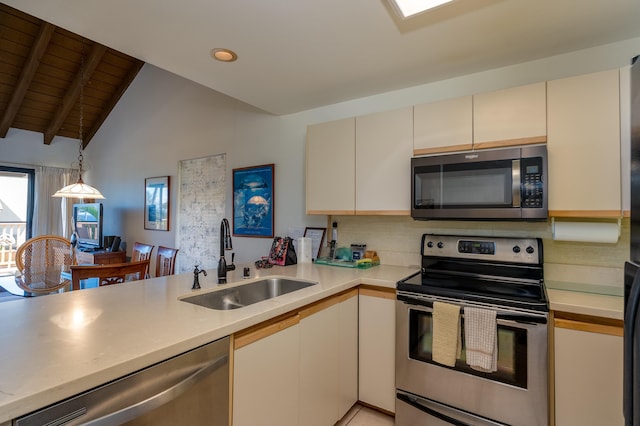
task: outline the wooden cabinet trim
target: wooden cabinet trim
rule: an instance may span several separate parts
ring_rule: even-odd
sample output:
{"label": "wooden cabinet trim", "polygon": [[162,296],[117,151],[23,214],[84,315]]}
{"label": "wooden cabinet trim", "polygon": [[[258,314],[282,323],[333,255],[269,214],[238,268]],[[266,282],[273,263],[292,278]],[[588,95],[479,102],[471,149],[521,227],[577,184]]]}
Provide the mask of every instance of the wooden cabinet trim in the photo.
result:
{"label": "wooden cabinet trim", "polygon": [[482,142],[474,143],[473,148],[477,150],[478,149],[485,149],[506,147],[526,145],[547,143],[547,137],[545,134],[544,136],[530,137],[513,139],[507,140]]}
{"label": "wooden cabinet trim", "polygon": [[344,301],[350,298],[358,295],[357,289],[353,288],[342,292],[324,299],[318,301],[306,306],[299,311],[300,321],[315,314],[321,311]]}
{"label": "wooden cabinet trim", "polygon": [[300,322],[300,316],[296,313],[294,314],[289,314],[275,318],[271,320],[261,323],[235,334],[233,339],[234,351],[266,337],[270,336],[295,325]]}
{"label": "wooden cabinet trim", "polygon": [[355,215],[355,211],[351,210],[307,210],[306,213],[312,215],[310,214],[317,215],[342,215],[346,216]]}
{"label": "wooden cabinet trim", "polygon": [[563,312],[554,312],[553,322],[555,327],[588,332],[617,336],[622,337],[623,335],[623,321],[615,319],[605,318],[588,315],[578,314]]}
{"label": "wooden cabinet trim", "polygon": [[356,210],[355,215],[378,216],[410,216],[410,210]]}
{"label": "wooden cabinet trim", "polygon": [[396,292],[395,288],[380,287],[378,286],[364,284],[359,287],[359,294],[364,296],[368,296],[380,298],[396,300]]}
{"label": "wooden cabinet trim", "polygon": [[548,210],[548,217],[557,217],[580,218],[618,218],[622,217],[622,210]]}
{"label": "wooden cabinet trim", "polygon": [[413,156],[419,156],[432,154],[447,153],[465,151],[469,151],[473,149],[473,144],[460,144],[462,145],[442,146],[444,147],[427,148],[413,149]]}

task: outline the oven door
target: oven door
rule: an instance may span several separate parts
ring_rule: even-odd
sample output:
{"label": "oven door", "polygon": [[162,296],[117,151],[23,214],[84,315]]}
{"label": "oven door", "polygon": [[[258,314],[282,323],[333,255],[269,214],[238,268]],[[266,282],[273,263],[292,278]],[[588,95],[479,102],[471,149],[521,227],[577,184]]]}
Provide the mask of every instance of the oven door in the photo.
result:
{"label": "oven door", "polygon": [[[396,315],[396,387],[400,390],[486,418],[509,424],[530,425],[545,425],[548,420],[548,314],[518,311],[495,306],[445,298],[398,293]],[[461,357],[454,367],[446,367],[431,360],[431,351],[433,327],[432,306],[435,300],[459,305],[480,307],[497,311],[498,355],[497,371],[492,373],[479,372],[470,368],[464,360],[464,343]],[[460,320],[464,328],[464,316]]]}

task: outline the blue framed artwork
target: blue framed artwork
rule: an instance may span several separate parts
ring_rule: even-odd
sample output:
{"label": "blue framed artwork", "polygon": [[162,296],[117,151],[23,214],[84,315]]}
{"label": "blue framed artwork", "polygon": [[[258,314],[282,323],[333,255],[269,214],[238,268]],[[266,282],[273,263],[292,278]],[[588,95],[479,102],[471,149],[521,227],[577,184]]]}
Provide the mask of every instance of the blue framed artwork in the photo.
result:
{"label": "blue framed artwork", "polygon": [[241,236],[267,238],[272,238],[274,234],[274,163],[265,165],[243,168],[233,169],[233,236]]}

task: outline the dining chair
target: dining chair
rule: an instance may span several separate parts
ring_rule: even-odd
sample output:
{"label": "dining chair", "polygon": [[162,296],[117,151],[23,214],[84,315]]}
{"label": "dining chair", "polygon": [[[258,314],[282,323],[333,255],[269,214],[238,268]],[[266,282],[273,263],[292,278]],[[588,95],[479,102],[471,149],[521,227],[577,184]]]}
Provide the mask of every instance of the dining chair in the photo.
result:
{"label": "dining chair", "polygon": [[99,278],[99,286],[103,286],[123,283],[127,281],[143,280],[149,267],[150,259],[140,261],[101,265],[71,265],[72,287],[74,291],[80,289],[80,281],[91,278]]}
{"label": "dining chair", "polygon": [[155,276],[158,277],[172,275],[175,273],[175,261],[179,250],[162,246],[158,246],[157,252],[156,263],[156,267]]}
{"label": "dining chair", "polygon": [[15,282],[26,292],[37,294],[45,294],[57,291],[64,287],[69,285],[69,280],[64,278],[62,272],[67,271],[71,265],[75,264],[75,256],[73,248],[69,240],[63,237],[55,235],[43,235],[26,240],[16,251],[16,266],[19,272]]}
{"label": "dining chair", "polygon": [[[145,260],[150,260],[153,249],[156,246],[137,242],[135,242],[132,251],[131,261],[133,262]],[[149,278],[149,272],[148,269],[145,273],[145,278]]]}

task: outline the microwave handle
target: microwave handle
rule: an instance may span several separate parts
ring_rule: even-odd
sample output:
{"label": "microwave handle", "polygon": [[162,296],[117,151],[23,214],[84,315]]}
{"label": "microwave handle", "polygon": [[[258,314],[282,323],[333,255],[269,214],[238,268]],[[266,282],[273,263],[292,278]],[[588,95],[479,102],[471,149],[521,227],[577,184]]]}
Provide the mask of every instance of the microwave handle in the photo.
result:
{"label": "microwave handle", "polygon": [[512,160],[512,207],[521,207],[521,174],[520,159],[516,160]]}

